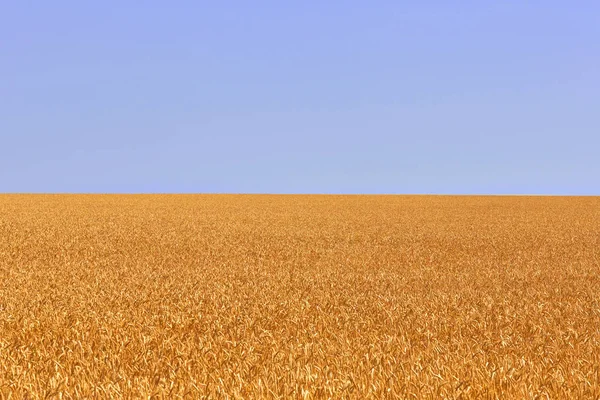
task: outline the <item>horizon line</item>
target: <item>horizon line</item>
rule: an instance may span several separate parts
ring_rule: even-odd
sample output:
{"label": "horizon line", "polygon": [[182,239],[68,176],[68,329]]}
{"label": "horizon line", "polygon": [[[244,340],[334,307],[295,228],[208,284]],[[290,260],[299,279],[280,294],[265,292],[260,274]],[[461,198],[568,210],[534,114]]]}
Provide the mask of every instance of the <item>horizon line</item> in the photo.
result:
{"label": "horizon line", "polygon": [[568,194],[552,193],[451,193],[369,193],[347,192],[342,193],[320,192],[299,192],[295,193],[285,192],[0,192],[0,195],[141,195],[241,195],[268,196],[448,196],[501,197],[503,196],[508,197],[600,197],[600,194],[584,194],[572,193]]}

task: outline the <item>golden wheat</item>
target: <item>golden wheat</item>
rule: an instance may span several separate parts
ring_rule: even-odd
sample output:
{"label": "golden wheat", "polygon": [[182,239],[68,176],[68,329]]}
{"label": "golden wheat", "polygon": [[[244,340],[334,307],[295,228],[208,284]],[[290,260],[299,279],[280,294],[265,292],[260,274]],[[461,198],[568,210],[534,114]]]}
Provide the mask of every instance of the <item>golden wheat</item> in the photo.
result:
{"label": "golden wheat", "polygon": [[1,195],[0,200],[0,397],[5,398],[476,398],[598,398],[600,390],[600,197],[513,197],[186,195]]}

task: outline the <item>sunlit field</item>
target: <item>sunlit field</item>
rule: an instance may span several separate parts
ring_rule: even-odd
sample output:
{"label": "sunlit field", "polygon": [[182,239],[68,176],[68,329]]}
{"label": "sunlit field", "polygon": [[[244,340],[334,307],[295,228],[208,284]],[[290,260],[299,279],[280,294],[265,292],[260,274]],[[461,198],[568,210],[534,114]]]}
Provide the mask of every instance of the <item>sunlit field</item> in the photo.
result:
{"label": "sunlit field", "polygon": [[600,394],[600,197],[311,196],[230,195],[0,195],[0,397],[7,398],[286,398],[597,398]]}

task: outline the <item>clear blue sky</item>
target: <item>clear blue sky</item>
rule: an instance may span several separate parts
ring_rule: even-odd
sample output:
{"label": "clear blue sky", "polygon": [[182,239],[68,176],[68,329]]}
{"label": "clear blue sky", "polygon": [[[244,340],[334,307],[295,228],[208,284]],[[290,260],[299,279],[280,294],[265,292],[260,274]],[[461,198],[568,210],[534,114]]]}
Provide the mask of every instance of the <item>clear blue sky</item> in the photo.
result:
{"label": "clear blue sky", "polygon": [[465,193],[600,194],[600,6],[599,2],[537,1],[287,1],[143,1],[9,1],[0,2],[0,192],[246,192],[281,193]]}

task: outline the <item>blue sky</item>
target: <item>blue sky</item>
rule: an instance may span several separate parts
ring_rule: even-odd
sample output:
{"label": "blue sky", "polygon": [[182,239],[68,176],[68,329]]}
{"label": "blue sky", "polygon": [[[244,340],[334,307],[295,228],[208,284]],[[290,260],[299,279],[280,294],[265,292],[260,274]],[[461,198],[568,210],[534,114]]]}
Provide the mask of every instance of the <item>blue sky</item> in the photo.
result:
{"label": "blue sky", "polygon": [[0,7],[0,192],[180,192],[317,193],[600,194],[600,3],[553,1],[512,2],[392,1],[258,1],[36,2],[4,1]]}

